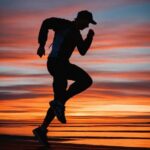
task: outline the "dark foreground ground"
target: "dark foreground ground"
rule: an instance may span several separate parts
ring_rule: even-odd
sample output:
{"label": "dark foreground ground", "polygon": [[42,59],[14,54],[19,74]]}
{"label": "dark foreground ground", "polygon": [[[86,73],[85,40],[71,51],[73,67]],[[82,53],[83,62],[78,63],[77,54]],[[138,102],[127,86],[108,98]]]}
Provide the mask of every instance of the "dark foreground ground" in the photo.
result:
{"label": "dark foreground ground", "polygon": [[35,137],[21,136],[14,136],[4,135],[0,135],[0,150],[148,150],[148,148],[138,148],[128,147],[110,146],[101,146],[103,145],[97,146],[88,145],[76,144],[63,144],[59,142],[64,141],[69,139],[60,139],[62,138],[56,139],[49,139],[50,147],[48,148],[46,148],[40,145],[34,138]]}

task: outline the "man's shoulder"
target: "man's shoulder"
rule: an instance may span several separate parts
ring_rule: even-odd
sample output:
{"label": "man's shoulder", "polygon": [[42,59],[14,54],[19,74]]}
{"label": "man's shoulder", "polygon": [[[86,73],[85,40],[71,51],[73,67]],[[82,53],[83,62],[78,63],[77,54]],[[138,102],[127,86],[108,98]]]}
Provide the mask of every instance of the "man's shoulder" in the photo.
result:
{"label": "man's shoulder", "polygon": [[66,24],[71,24],[71,21],[63,18],[52,17],[50,18],[45,19],[47,20],[51,20],[49,21],[54,22]]}
{"label": "man's shoulder", "polygon": [[62,30],[71,26],[72,22],[69,20],[61,18],[53,17],[45,19],[49,21],[46,22],[50,22],[47,24],[51,24],[52,27],[53,25],[53,29],[56,30]]}

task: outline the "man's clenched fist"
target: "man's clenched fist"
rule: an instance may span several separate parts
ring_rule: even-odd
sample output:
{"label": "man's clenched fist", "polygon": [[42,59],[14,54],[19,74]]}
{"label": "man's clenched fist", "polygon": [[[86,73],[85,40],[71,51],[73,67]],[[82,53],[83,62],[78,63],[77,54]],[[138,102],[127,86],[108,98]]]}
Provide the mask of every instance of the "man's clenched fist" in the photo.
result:
{"label": "man's clenched fist", "polygon": [[94,30],[90,29],[89,28],[88,36],[89,36],[93,37],[95,33],[94,34]]}
{"label": "man's clenched fist", "polygon": [[41,58],[44,54],[45,56],[45,50],[43,46],[39,46],[38,50],[37,51],[37,56],[38,54]]}

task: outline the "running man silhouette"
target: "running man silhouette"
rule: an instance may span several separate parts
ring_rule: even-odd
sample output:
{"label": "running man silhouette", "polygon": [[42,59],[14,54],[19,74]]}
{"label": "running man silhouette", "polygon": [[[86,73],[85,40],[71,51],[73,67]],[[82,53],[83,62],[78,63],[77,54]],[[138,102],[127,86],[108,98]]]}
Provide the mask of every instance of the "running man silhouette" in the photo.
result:
{"label": "running man silhouette", "polygon": [[[77,66],[69,62],[69,58],[70,58],[76,46],[81,55],[85,55],[89,48],[93,40],[94,32],[92,29],[89,29],[87,36],[83,41],[80,31],[88,27],[90,23],[95,25],[97,24],[93,19],[92,13],[86,10],[82,11],[78,12],[77,17],[72,21],[67,20],[53,17],[48,19],[44,20],[41,26],[38,39],[39,47],[37,51],[37,55],[41,57],[45,54],[45,45],[47,40],[48,34],[48,29],[52,29],[55,33],[52,46],[52,50],[48,57],[47,66],[49,72],[53,77],[53,82],[54,100],[50,102],[50,107],[47,112],[46,116],[41,126],[33,130],[33,133],[38,140],[44,145],[48,145],[47,132],[48,132],[47,128],[51,122],[54,118],[56,116],[58,120],[62,123],[66,123],[65,112],[65,104],[68,99],[80,93],[88,88],[92,83],[92,79],[84,70]],[[67,80],[72,80],[74,81],[67,90]]]}

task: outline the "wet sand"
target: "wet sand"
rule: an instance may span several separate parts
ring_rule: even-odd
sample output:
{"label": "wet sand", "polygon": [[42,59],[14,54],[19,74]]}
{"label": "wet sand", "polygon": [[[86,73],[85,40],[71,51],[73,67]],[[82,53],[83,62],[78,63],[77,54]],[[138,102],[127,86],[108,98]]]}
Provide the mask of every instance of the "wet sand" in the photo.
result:
{"label": "wet sand", "polygon": [[41,144],[36,141],[34,137],[30,136],[20,136],[4,135],[0,135],[0,149],[3,150],[45,150],[43,149],[52,150],[147,150],[150,148],[144,148],[130,147],[112,146],[105,146],[101,145],[99,146],[80,144],[65,144],[60,142],[62,142],[70,139],[58,138],[53,138],[55,139],[49,138],[49,141],[50,147],[48,148],[43,147]]}

